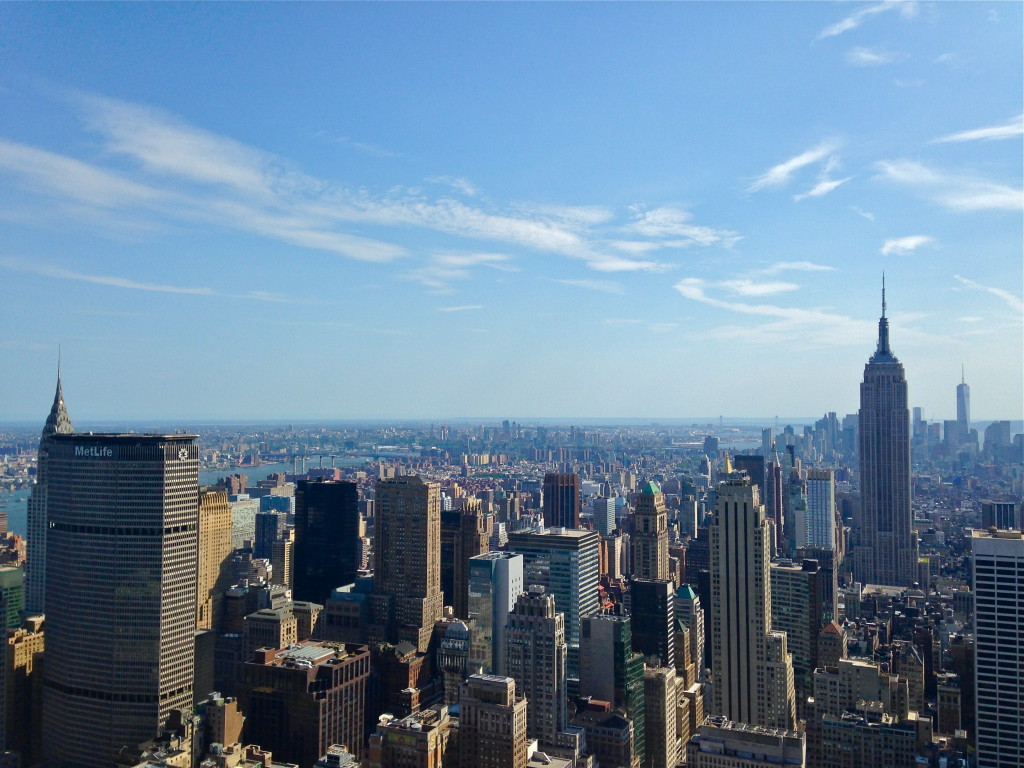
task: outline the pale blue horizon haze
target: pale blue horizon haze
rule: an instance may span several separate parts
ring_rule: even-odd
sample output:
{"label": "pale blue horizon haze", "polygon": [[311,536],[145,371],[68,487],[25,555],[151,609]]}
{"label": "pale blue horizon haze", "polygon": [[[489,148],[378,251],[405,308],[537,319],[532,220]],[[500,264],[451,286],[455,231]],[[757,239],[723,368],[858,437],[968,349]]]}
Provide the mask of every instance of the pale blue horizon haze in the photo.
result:
{"label": "pale blue horizon haze", "polygon": [[43,419],[50,406],[59,344],[66,400],[73,420],[270,419],[765,416],[856,412],[864,364],[874,349],[884,270],[893,350],[905,365],[911,401],[931,420],[955,419],[955,389],[964,365],[975,420],[1024,417],[1022,266],[1022,4],[907,2],[872,3],[0,3],[0,421]]}

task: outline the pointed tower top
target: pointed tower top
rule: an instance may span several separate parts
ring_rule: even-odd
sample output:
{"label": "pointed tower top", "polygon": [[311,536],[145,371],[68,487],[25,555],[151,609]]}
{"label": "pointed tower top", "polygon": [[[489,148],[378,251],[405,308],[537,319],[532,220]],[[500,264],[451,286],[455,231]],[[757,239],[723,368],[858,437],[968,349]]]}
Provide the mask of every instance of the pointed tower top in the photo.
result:
{"label": "pointed tower top", "polygon": [[60,372],[60,352],[58,358],[58,374],[55,394],[53,403],[42,432],[42,440],[54,434],[72,434],[74,430],[64,402]]}
{"label": "pointed tower top", "polygon": [[727,450],[724,454],[724,461],[722,473],[725,475],[733,474],[734,470],[729,453]]}
{"label": "pointed tower top", "polygon": [[882,282],[882,314],[879,320],[878,327],[878,343],[875,353],[870,360],[874,361],[895,361],[889,346],[889,331],[888,320],[886,313],[885,277],[883,271]]}

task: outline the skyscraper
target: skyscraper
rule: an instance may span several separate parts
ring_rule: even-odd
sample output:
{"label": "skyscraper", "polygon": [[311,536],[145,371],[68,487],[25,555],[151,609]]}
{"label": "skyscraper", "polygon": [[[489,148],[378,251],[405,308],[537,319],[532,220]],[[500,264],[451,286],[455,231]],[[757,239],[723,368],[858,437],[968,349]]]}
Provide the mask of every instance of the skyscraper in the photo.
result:
{"label": "skyscraper", "polygon": [[975,668],[977,715],[976,735],[978,768],[1021,768],[1024,764],[1024,663],[1024,635],[1020,632],[1024,624],[1024,540],[1020,531],[998,531],[994,533],[976,530],[972,534],[972,570],[975,605]]}
{"label": "skyscraper", "polygon": [[835,483],[833,470],[812,468],[807,471],[806,485],[807,489],[807,501],[805,513],[801,519],[797,521],[796,531],[797,535],[797,547],[810,547],[831,550],[835,550],[836,524]]}
{"label": "skyscraper", "polygon": [[374,594],[387,597],[388,607],[387,629],[388,641],[395,642],[408,641],[421,652],[426,652],[435,622],[443,615],[443,594],[440,587],[440,490],[438,484],[425,482],[417,476],[403,476],[379,481],[376,487]]}
{"label": "skyscraper", "polygon": [[543,488],[543,506],[544,524],[548,527],[562,527],[572,529],[579,528],[580,514],[582,505],[579,476],[575,474],[564,474],[548,473],[544,475]]}
{"label": "skyscraper", "polygon": [[967,441],[970,437],[970,389],[964,380],[963,369],[962,371],[962,381],[956,388],[957,424],[961,442]]}
{"label": "skyscraper", "polygon": [[[227,494],[221,491],[206,490],[200,493],[199,506],[198,552],[197,565],[197,630],[220,629],[224,592],[233,585],[230,560],[233,551],[232,542],[232,512]],[[204,696],[211,691],[200,691],[199,695]]]}
{"label": "skyscraper", "polygon": [[515,533],[510,536],[507,549],[523,555],[525,584],[544,586],[555,599],[556,610],[565,614],[566,641],[569,647],[569,675],[577,675],[580,637],[580,623],[583,618],[598,612],[599,562],[599,535],[592,531],[550,528],[538,533]]}
{"label": "skyscraper", "polygon": [[663,495],[660,489],[654,482],[648,481],[642,485],[636,500],[633,531],[631,536],[633,559],[633,576],[638,579],[657,580],[667,580],[669,576],[669,565],[667,512]]}
{"label": "skyscraper", "polygon": [[523,556],[506,552],[489,552],[471,558],[468,563],[468,614],[474,621],[470,662],[473,666],[481,668],[485,674],[504,675],[504,661],[505,629],[509,613],[513,608],[519,595],[524,593]]}
{"label": "skyscraper", "polygon": [[36,480],[27,505],[27,553],[25,595],[25,608],[31,612],[43,613],[45,609],[45,574],[47,517],[46,513],[48,448],[50,439],[53,435],[75,433],[67,412],[63,396],[59,369],[53,404],[42,431],[39,447]]}
{"label": "skyscraper", "polygon": [[487,552],[490,534],[490,520],[484,513],[482,503],[476,499],[466,499],[462,509],[441,512],[440,567],[441,588],[444,593],[445,604],[452,606],[455,616],[463,619],[468,618],[467,596],[468,592],[468,571],[470,559]]}
{"label": "skyscraper", "polygon": [[719,484],[716,509],[710,529],[712,677],[713,683],[713,714],[750,724],[778,728],[792,728],[796,724],[793,670],[785,633],[772,631],[770,564],[770,531],[757,490],[743,474],[733,474]]}
{"label": "skyscraper", "polygon": [[855,548],[853,559],[854,578],[863,583],[910,586],[917,580],[918,549],[911,504],[909,417],[906,383],[903,366],[890,350],[888,324],[883,283],[882,315],[879,321],[877,349],[866,365],[860,391],[859,466],[862,512],[862,523],[859,532],[859,546]]}
{"label": "skyscraper", "polygon": [[334,589],[354,582],[359,562],[359,524],[358,491],[355,483],[336,481],[299,481],[296,490],[295,538],[293,548],[294,599],[324,604]]}
{"label": "skyscraper", "polygon": [[512,611],[508,616],[505,650],[505,673],[515,679],[518,692],[526,696],[529,703],[527,713],[527,731],[529,738],[538,740],[543,748],[556,746],[567,721],[566,664],[566,636],[564,615],[555,611],[555,600],[542,586],[532,585],[526,593],[519,596]]}
{"label": "skyscraper", "polygon": [[47,475],[46,646],[43,685],[44,760],[48,765],[107,768],[120,747],[134,747],[157,734],[171,711],[191,707],[197,602],[198,448],[195,435],[88,434],[53,434],[48,441]]}
{"label": "skyscraper", "polygon": [[494,675],[472,675],[464,685],[460,698],[459,727],[459,768],[525,768],[527,761],[527,719],[528,705],[522,691],[517,692],[515,679]]}

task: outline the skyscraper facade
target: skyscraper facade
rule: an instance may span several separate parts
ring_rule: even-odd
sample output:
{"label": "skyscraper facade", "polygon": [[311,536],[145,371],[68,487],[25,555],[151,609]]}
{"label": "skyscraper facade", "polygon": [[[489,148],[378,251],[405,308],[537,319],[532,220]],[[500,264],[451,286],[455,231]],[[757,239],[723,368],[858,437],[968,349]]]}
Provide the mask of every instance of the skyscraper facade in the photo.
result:
{"label": "skyscraper facade", "polygon": [[562,527],[572,529],[579,528],[582,502],[579,476],[575,474],[566,474],[548,473],[544,475],[543,488],[543,506],[544,524],[548,527]]}
{"label": "skyscraper facade", "polygon": [[527,717],[528,705],[522,691],[517,692],[516,680],[503,676],[474,674],[464,683],[460,700],[459,723],[459,768],[525,768],[528,757]]}
{"label": "skyscraper facade", "polygon": [[835,549],[836,533],[836,512],[834,471],[830,469],[821,469],[813,468],[808,470],[806,479],[807,499],[805,514],[797,526],[797,547],[810,547],[831,550]]}
{"label": "skyscraper facade", "polygon": [[525,591],[522,555],[505,552],[489,552],[469,559],[468,613],[473,622],[470,664],[488,674],[504,675],[504,661],[505,629],[509,613],[513,608],[519,595]]}
{"label": "skyscraper facade", "polygon": [[910,586],[917,580],[918,549],[911,504],[910,443],[910,419],[907,401],[907,386],[903,366],[891,352],[883,289],[883,305],[876,350],[866,365],[860,391],[859,438],[859,466],[862,512],[862,522],[853,558],[854,578],[863,583]]}
{"label": "skyscraper facade", "polygon": [[539,585],[531,585],[527,592],[519,596],[512,611],[508,616],[505,649],[505,673],[515,679],[518,693],[525,695],[528,701],[527,720],[527,731],[529,738],[538,740],[543,748],[558,745],[558,735],[567,725],[566,659],[567,652],[564,614],[555,611],[555,599]]}
{"label": "skyscraper facade", "polygon": [[324,604],[335,588],[353,583],[359,563],[359,524],[358,491],[355,483],[339,481],[299,481],[296,490],[295,538],[293,549],[294,599]]}
{"label": "skyscraper facade", "polygon": [[120,747],[134,747],[157,734],[171,711],[192,706],[197,593],[198,449],[195,435],[88,434],[55,434],[49,438],[47,471],[46,648],[43,683],[44,760],[48,765],[107,768]]}
{"label": "skyscraper facade", "polygon": [[[232,512],[227,493],[220,491],[207,490],[200,493],[197,570],[197,630],[219,630],[223,609],[224,592],[233,585],[230,561],[233,552],[232,541]],[[204,696],[211,691],[200,691],[199,695]]]}
{"label": "skyscraper facade", "polygon": [[524,555],[524,574],[526,586],[541,585],[554,597],[556,610],[565,614],[566,641],[569,647],[569,671],[572,676],[577,675],[581,620],[598,612],[599,560],[599,535],[592,531],[552,528],[536,533],[517,533],[510,535],[507,550]]}
{"label": "skyscraper facade", "polygon": [[667,512],[662,492],[654,482],[648,481],[642,485],[636,500],[633,531],[631,537],[633,560],[633,574],[635,578],[651,580],[665,580],[669,578],[669,542]]}
{"label": "skyscraper facade", "polygon": [[455,616],[463,619],[468,618],[467,596],[468,592],[468,571],[470,559],[488,551],[490,532],[490,520],[484,513],[482,503],[476,499],[466,499],[462,509],[441,512],[441,586],[446,604],[452,606]]}
{"label": "skyscraper facade", "polygon": [[421,652],[427,651],[434,625],[443,615],[443,595],[440,585],[440,532],[441,524],[440,491],[438,484],[425,482],[417,476],[404,476],[378,481],[376,488],[376,505],[374,594],[386,597],[388,602],[387,633],[390,642],[408,641]]}
{"label": "skyscraper facade", "polygon": [[770,563],[770,531],[758,493],[747,477],[737,473],[730,476],[718,485],[716,509],[710,531],[712,674],[714,714],[749,724],[779,728],[792,728],[796,724],[793,668],[785,633],[772,630]]}
{"label": "skyscraper facade", "polygon": [[966,383],[962,373],[962,381],[956,388],[957,423],[961,441],[967,441],[970,436],[970,388]]}
{"label": "skyscraper facade", "polygon": [[978,768],[1024,768],[1024,634],[1020,631],[1024,625],[1024,540],[1020,531],[998,531],[994,533],[976,530],[972,534],[972,569],[975,615],[976,740]]}
{"label": "skyscraper facade", "polygon": [[65,405],[59,372],[53,404],[42,431],[39,447],[36,480],[27,505],[27,525],[28,531],[25,594],[25,608],[31,612],[43,613],[45,609],[45,573],[47,518],[46,513],[47,473],[49,440],[55,434],[73,434],[74,430]]}

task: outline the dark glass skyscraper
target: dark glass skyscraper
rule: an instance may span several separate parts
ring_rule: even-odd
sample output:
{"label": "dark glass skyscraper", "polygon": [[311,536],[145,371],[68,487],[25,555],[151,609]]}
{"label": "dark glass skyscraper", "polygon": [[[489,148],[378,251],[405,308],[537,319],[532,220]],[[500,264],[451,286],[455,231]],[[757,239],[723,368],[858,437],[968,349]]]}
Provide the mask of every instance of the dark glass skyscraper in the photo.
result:
{"label": "dark glass skyscraper", "polygon": [[294,599],[323,604],[334,589],[354,582],[359,561],[359,524],[358,491],[356,483],[337,481],[299,481],[296,491],[295,539],[294,548]]}
{"label": "dark glass skyscraper", "polygon": [[863,583],[908,586],[916,581],[918,553],[911,503],[910,445],[907,387],[903,366],[890,350],[888,323],[883,285],[882,315],[879,321],[877,349],[866,365],[860,391],[859,467],[862,510],[862,523],[859,533],[859,546],[855,549],[853,563],[855,579]]}
{"label": "dark glass skyscraper", "polygon": [[43,676],[43,755],[46,765],[108,768],[121,746],[134,747],[158,733],[171,711],[192,706],[197,593],[198,465],[199,452],[195,435],[55,434],[48,439],[46,597],[46,646]]}
{"label": "dark glass skyscraper", "polygon": [[582,501],[581,497],[579,476],[575,474],[567,474],[547,473],[544,478],[543,485],[543,507],[544,523],[546,527],[562,527],[570,529],[579,528]]}

